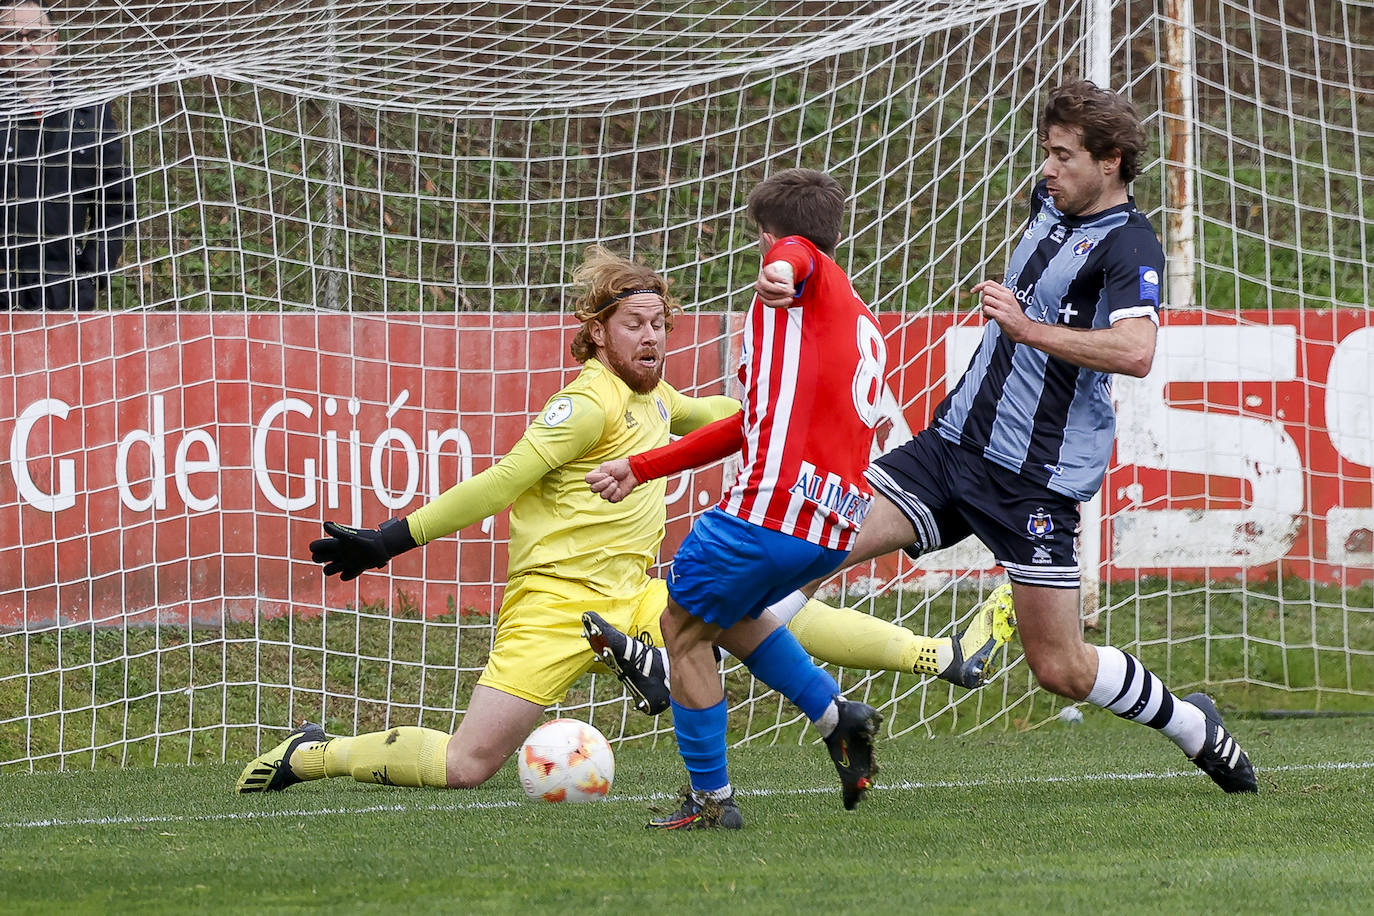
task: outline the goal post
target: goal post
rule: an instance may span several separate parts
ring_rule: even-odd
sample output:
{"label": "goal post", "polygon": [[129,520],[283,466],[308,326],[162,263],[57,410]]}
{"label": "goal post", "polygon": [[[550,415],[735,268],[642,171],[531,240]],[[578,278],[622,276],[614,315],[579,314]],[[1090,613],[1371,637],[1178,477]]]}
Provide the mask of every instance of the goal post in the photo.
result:
{"label": "goal post", "polygon": [[[0,542],[10,550],[0,578],[0,770],[244,759],[303,717],[343,734],[406,723],[453,729],[489,649],[505,577],[504,513],[345,585],[324,582],[306,547],[326,518],[367,525],[410,510],[503,456],[548,396],[571,377],[567,279],[589,244],[603,244],[661,267],[690,311],[669,339],[669,380],[693,394],[728,391],[740,321],[757,267],[756,236],[743,211],[748,188],[773,169],[800,165],[830,170],[851,200],[838,259],[882,321],[890,358],[883,448],[920,428],[965,364],[981,323],[966,290],[982,277],[1000,277],[1041,161],[1035,121],[1047,90],[1095,61],[1142,112],[1152,144],[1133,192],[1171,250],[1192,254],[1191,308],[1167,310],[1151,376],[1114,382],[1120,417],[1117,455],[1094,510],[1096,638],[1137,653],[1176,691],[1204,684],[1243,709],[1356,709],[1374,697],[1373,323],[1370,318],[1369,97],[1374,10],[1357,3],[1218,3],[1192,9],[1191,68],[1180,93],[1173,16],[1137,0],[750,3],[472,4],[283,0],[132,5],[95,0],[51,5],[61,38],[54,105],[110,104],[134,189],[132,221],[104,227],[124,241],[94,313],[0,312]],[[889,734],[1034,726],[1057,709],[1013,652],[1005,673],[977,692],[911,676],[837,670],[846,691],[883,709]],[[896,557],[858,567],[829,585],[835,598],[930,634],[958,627],[1002,573],[972,541],[914,561]],[[744,741],[811,740],[788,705],[733,667],[726,673],[734,736]],[[558,711],[594,723],[613,739],[667,736],[669,724],[637,715],[611,677],[591,674]],[[720,494],[721,469],[670,479],[666,561],[695,516]],[[5,96],[0,118],[31,123],[34,104]],[[1178,161],[1179,98],[1187,98],[1189,160]],[[42,167],[91,170],[79,148]],[[37,166],[11,154],[10,172]]]}

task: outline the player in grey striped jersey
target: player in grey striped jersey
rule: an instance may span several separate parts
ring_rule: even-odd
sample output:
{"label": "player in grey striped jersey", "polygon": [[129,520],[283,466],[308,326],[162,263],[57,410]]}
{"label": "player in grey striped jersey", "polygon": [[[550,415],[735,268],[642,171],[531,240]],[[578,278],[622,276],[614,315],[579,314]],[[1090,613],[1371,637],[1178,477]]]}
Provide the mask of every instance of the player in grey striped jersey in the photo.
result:
{"label": "player in grey striped jersey", "polygon": [[868,475],[877,495],[846,566],[901,548],[916,556],[975,535],[991,549],[1011,580],[1019,630],[1030,668],[1043,688],[1074,701],[1085,701],[1163,732],[1226,792],[1255,792],[1253,765],[1224,727],[1213,701],[1201,693],[1178,699],[1139,660],[1117,649],[1085,643],[1079,618],[1078,503],[1098,492],[1111,453],[1116,421],[1110,395],[1111,373],[1145,376],[1153,362],[1164,255],[1153,230],[1128,193],[1146,137],[1130,101],[1083,80],[1055,88],[1046,104],[1039,130],[1045,156],[1027,224],[1012,254],[1003,283],[986,279],[973,287],[987,324],[979,347],[958,385],[937,408],[930,427],[871,464]]}

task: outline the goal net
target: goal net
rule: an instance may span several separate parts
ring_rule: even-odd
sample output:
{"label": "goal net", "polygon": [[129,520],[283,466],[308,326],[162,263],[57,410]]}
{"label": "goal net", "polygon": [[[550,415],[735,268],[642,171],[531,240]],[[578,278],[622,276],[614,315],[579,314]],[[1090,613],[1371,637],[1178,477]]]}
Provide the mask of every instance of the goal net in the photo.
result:
{"label": "goal net", "polygon": [[[1120,426],[1116,459],[1099,498],[1084,506],[1085,622],[1092,638],[1135,652],[1177,692],[1203,684],[1244,709],[1351,710],[1374,697],[1373,339],[1369,295],[1374,216],[1367,208],[1374,11],[1362,2],[1178,3],[988,0],[746,2],[432,3],[302,0],[51,3],[58,30],[53,75],[0,99],[11,142],[7,155],[7,247],[35,217],[45,245],[76,259],[94,243],[119,256],[106,270],[79,268],[96,312],[0,312],[0,712],[0,770],[246,759],[304,718],[342,735],[404,723],[454,729],[490,648],[505,575],[505,513],[346,584],[324,581],[307,550],[323,519],[370,525],[412,509],[503,456],[550,394],[572,377],[568,277],[589,244],[599,243],[661,267],[690,311],[669,339],[669,380],[691,394],[728,392],[739,324],[757,268],[756,234],[743,213],[748,188],[772,170],[799,165],[831,171],[852,201],[838,258],[883,323],[890,357],[884,448],[919,429],[963,367],[982,323],[966,293],[978,279],[1000,277],[1039,166],[1036,112],[1052,85],[1098,71],[1142,110],[1152,143],[1134,192],[1170,252],[1169,303],[1151,376],[1116,381]],[[1059,705],[1034,683],[1014,646],[1001,675],[977,692],[910,675],[835,669],[845,691],[883,709],[889,734],[1040,725]],[[1002,575],[989,554],[972,541],[914,561],[894,556],[831,581],[830,598],[935,635],[958,628]],[[726,664],[733,734],[741,740],[813,740],[790,705]],[[589,675],[558,709],[618,738],[667,736],[670,725],[634,713],[613,677]],[[694,517],[720,495],[721,470],[670,479],[666,561]],[[88,112],[83,141],[32,150],[62,110]],[[9,268],[7,296],[66,281]],[[115,128],[96,130],[107,101]]]}

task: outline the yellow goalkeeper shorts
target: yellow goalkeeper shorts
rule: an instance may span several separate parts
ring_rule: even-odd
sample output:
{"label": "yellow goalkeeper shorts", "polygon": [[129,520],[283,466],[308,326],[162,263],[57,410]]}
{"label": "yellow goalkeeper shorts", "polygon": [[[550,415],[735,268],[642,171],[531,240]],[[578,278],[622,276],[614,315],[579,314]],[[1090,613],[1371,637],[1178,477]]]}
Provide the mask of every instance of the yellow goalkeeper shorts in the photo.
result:
{"label": "yellow goalkeeper shorts", "polygon": [[531,574],[509,582],[498,616],[496,636],[488,661],[477,683],[546,706],[560,702],[577,679],[595,667],[608,672],[593,653],[582,634],[581,615],[591,610],[631,637],[647,634],[655,646],[663,645],[659,619],[668,602],[664,581],[653,577],[637,595],[622,599],[611,599],[580,584],[565,580]]}

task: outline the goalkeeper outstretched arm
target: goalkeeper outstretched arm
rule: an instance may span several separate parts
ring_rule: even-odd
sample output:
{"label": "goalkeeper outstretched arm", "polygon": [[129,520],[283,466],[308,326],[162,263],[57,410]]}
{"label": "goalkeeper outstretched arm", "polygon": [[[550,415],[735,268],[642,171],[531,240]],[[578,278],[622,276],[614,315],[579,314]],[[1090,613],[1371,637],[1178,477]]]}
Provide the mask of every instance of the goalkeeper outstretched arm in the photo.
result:
{"label": "goalkeeper outstretched arm", "polygon": [[513,500],[553,468],[526,437],[522,437],[505,457],[489,468],[450,488],[434,500],[405,517],[387,521],[377,528],[353,528],[329,521],[324,522],[326,537],[310,543],[312,561],[323,564],[325,576],[338,575],[342,581],[350,581],[366,570],[383,568],[395,556],[479,521],[508,507]]}
{"label": "goalkeeper outstretched arm", "polygon": [[[390,520],[375,528],[354,528],[330,521],[323,524],[327,537],[311,542],[312,560],[323,565],[325,576],[336,575],[348,582],[367,570],[384,568],[394,556],[471,525],[504,509],[550,471],[582,456],[596,444],[604,424],[604,408],[596,401],[579,397],[579,423],[562,425],[558,436],[549,436],[545,427],[531,427],[502,459],[488,469],[456,485],[406,517]],[[702,398],[674,397],[673,432],[693,430],[721,416],[738,415],[739,403],[722,395]],[[539,435],[538,446],[530,436]]]}

